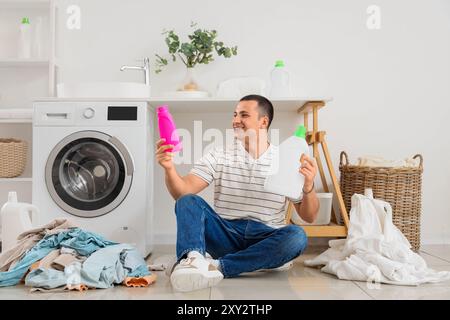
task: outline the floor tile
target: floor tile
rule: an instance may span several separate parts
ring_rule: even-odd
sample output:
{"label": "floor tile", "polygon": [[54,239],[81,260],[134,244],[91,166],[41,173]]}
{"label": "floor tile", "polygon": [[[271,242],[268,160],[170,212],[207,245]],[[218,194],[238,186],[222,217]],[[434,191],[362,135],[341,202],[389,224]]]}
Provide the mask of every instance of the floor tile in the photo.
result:
{"label": "floor tile", "polygon": [[431,299],[442,300],[450,300],[450,286],[435,286],[431,285],[409,286],[385,285],[381,284],[379,287],[373,286],[372,288],[368,288],[366,282],[357,282],[356,284],[370,296],[377,300],[427,300]]}
{"label": "floor tile", "polygon": [[351,287],[352,285],[351,281],[340,280],[335,276],[320,271],[320,269],[305,267],[300,263],[296,262],[290,270],[282,272],[257,272],[244,274],[235,278],[225,279],[218,285],[222,287],[233,287],[237,288],[249,286],[250,287],[264,287],[291,286],[335,287]]}
{"label": "floor tile", "polygon": [[57,293],[50,297],[51,300],[75,300],[79,299],[98,300],[208,300],[210,297],[210,288],[187,293],[175,293],[171,287],[152,287],[152,286],[145,288],[129,288],[121,286],[108,289],[100,289],[90,290],[83,292],[69,292]]}
{"label": "floor tile", "polygon": [[443,259],[450,263],[450,245],[444,244],[446,245],[425,245],[421,247],[421,251],[425,252],[436,257]]}
{"label": "floor tile", "polygon": [[229,286],[225,287],[215,287],[211,289],[211,299],[218,300],[225,299],[230,300],[249,299],[264,300],[268,299],[273,300],[366,300],[372,298],[364,292],[364,291],[354,284],[350,282],[350,286],[345,287],[344,291],[342,287],[290,286],[290,285],[270,287],[270,290],[263,290],[259,287],[253,286],[242,287],[238,288]]}
{"label": "floor tile", "polygon": [[0,287],[0,300],[46,300],[52,297],[54,293],[30,292],[30,288],[23,285],[16,285],[18,286],[6,287]]}
{"label": "floor tile", "polygon": [[435,266],[439,266],[448,265],[450,262],[446,260],[435,256],[426,252],[422,251],[420,251],[419,254],[426,262],[428,267]]}

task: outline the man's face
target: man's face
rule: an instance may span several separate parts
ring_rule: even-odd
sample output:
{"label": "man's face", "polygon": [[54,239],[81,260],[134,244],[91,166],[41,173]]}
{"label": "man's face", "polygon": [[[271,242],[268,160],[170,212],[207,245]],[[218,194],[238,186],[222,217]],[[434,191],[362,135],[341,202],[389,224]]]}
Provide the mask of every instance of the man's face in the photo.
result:
{"label": "man's face", "polygon": [[268,121],[268,116],[259,117],[258,106],[257,101],[249,100],[251,101],[240,101],[235,110],[232,123],[235,135],[238,139],[242,140],[245,136],[254,134],[258,135],[260,129],[267,129]]}

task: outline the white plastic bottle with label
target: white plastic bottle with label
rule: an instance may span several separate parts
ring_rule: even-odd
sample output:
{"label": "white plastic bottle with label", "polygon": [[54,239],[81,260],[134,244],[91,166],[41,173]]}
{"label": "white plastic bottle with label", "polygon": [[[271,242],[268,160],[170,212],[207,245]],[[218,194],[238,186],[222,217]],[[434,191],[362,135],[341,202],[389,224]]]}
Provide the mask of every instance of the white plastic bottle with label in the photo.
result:
{"label": "white plastic bottle with label", "polygon": [[283,60],[277,60],[273,69],[270,76],[270,94],[269,94],[271,98],[289,97],[293,96],[292,95],[290,80],[290,74],[286,69]]}
{"label": "white plastic bottle with label", "polygon": [[264,187],[266,191],[286,196],[294,200],[300,199],[304,182],[304,176],[298,171],[301,165],[299,160],[302,154],[309,155],[309,148],[305,139],[306,129],[303,125],[299,125],[294,135],[287,139],[278,146],[278,151],[274,156],[269,173],[265,180]]}
{"label": "white plastic bottle with label", "polygon": [[1,226],[2,232],[2,253],[13,247],[17,242],[17,238],[20,234],[33,228],[33,223],[39,212],[38,208],[31,204],[18,202],[16,192],[12,191],[8,193],[8,201],[2,207],[0,211]]}
{"label": "white plastic bottle with label", "polygon": [[27,59],[31,58],[31,30],[29,18],[25,17],[22,20],[20,27],[19,41],[18,46],[18,57],[22,59]]}

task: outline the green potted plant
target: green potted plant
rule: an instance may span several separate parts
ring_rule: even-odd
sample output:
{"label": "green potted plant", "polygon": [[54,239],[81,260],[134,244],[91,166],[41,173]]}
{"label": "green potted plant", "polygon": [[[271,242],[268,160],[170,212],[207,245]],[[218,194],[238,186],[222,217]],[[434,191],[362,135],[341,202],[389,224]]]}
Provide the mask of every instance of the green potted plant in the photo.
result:
{"label": "green potted plant", "polygon": [[[161,34],[166,35],[165,39],[171,60],[174,62],[178,59],[186,66],[186,76],[184,81],[178,90],[187,91],[198,91],[199,87],[195,79],[195,76],[193,71],[195,66],[199,64],[208,64],[214,60],[214,54],[228,58],[237,55],[237,46],[231,47],[226,47],[223,42],[217,40],[217,30],[206,30],[198,28],[188,35],[189,42],[181,42],[179,37],[174,30],[165,31]],[[168,66],[168,59],[160,55],[156,54],[156,65],[155,72],[160,73],[164,66]],[[196,26],[196,23],[191,23],[191,28]]]}

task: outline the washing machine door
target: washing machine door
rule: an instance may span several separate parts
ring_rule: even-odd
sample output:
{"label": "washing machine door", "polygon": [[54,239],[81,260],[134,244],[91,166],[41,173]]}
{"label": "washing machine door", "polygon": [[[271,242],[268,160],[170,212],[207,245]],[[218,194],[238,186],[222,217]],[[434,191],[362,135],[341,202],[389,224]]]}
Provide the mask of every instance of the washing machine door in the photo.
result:
{"label": "washing machine door", "polygon": [[50,154],[46,164],[45,173],[46,183],[49,193],[58,206],[70,214],[82,217],[95,217],[103,215],[113,210],[125,199],[131,187],[134,168],[132,158],[124,145],[116,138],[101,132],[93,131],[81,131],[68,136],[58,143]]}

